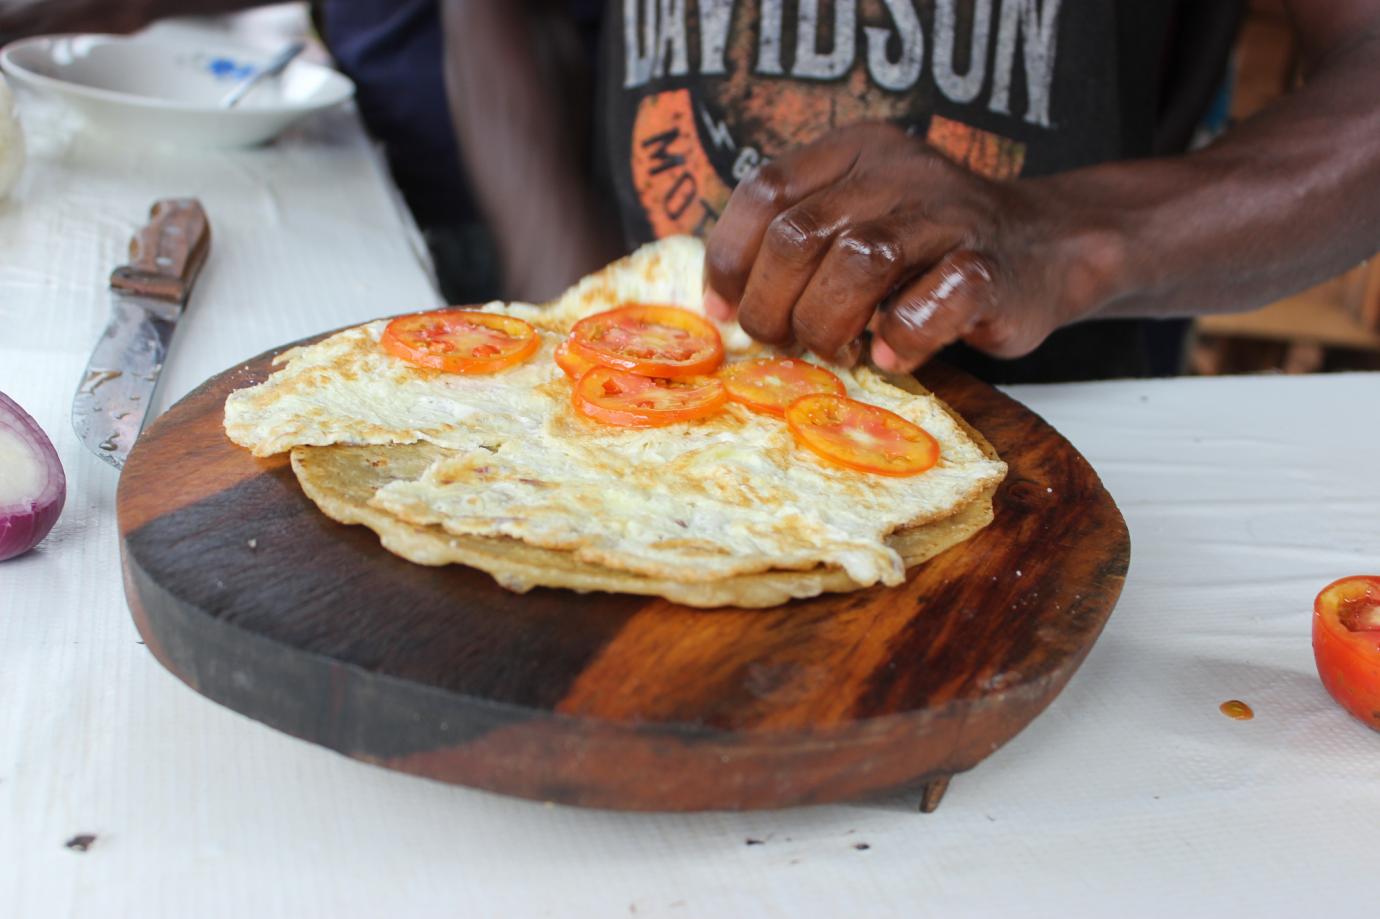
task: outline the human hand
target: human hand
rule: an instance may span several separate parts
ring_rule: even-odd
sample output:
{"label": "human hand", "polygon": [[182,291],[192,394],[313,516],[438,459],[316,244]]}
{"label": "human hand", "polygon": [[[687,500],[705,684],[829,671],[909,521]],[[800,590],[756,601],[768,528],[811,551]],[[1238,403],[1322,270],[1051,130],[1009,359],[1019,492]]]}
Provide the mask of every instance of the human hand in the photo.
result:
{"label": "human hand", "polygon": [[153,20],[154,16],[149,0],[0,0],[0,43],[32,35],[61,32],[97,32],[126,33],[138,30]]}
{"label": "human hand", "polygon": [[1036,348],[1053,329],[1090,313],[1109,298],[1121,259],[1120,236],[1091,208],[1084,208],[1061,184],[1044,179],[994,183],[953,164],[928,145],[887,124],[870,123],[843,129],[767,164],[737,187],[706,245],[706,310],[721,320],[735,315],[750,336],[772,344],[799,343],[822,357],[850,363],[858,358],[861,333],[872,330],[872,361],[885,371],[909,372],[958,339],[995,356],[1018,357]]}

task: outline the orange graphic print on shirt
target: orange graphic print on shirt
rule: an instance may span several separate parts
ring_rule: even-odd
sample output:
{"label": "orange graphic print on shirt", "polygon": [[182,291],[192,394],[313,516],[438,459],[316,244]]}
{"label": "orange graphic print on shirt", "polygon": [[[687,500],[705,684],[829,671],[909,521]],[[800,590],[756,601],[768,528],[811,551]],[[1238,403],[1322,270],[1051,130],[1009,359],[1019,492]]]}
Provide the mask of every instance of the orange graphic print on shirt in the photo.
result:
{"label": "orange graphic print on shirt", "polygon": [[974,173],[996,180],[1013,179],[1020,174],[1024,161],[1026,146],[1021,143],[935,114],[931,119],[926,141],[952,161]]}
{"label": "orange graphic print on shirt", "polygon": [[705,232],[717,218],[732,190],[719,176],[700,142],[689,91],[681,89],[643,98],[639,104],[633,130],[631,158],[634,187],[656,238],[687,233],[693,234]]}
{"label": "orange graphic print on shirt", "polygon": [[866,120],[886,120],[920,137],[964,168],[997,180],[1013,179],[1038,160],[1057,130],[1052,101],[1063,0],[627,0],[610,4],[612,45],[623,52],[613,83],[623,105],[610,123],[620,149],[629,151],[629,166],[616,165],[614,175],[630,241],[681,233],[705,234],[719,217],[735,185],[762,164],[840,128]]}
{"label": "orange graphic print on shirt", "polygon": [[[694,105],[689,90],[681,89],[644,97],[639,103],[633,130],[631,157],[633,185],[655,238],[681,234],[703,235],[714,225],[731,195],[732,186],[720,176],[701,141],[694,115]],[[1024,161],[1025,144],[937,115],[931,119],[926,141],[954,162],[975,173],[998,181],[1018,177]],[[741,160],[736,180],[765,159],[751,147],[744,150],[753,155]]]}

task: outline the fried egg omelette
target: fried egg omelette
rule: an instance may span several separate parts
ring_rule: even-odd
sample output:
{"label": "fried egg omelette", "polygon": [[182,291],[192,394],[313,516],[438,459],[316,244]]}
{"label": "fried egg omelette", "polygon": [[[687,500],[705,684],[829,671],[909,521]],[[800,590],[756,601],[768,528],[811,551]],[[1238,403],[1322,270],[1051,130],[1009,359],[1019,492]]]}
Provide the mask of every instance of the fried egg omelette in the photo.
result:
{"label": "fried egg omelette", "polygon": [[[906,552],[900,536],[961,519],[943,531],[960,540],[990,519],[990,495],[1007,468],[937,399],[917,387],[900,388],[870,369],[824,365],[841,379],[849,397],[890,411],[924,428],[940,444],[939,462],[918,476],[881,476],[835,466],[798,445],[782,420],[732,403],[712,417],[650,429],[602,425],[573,411],[570,381],[553,360],[553,351],[579,319],[630,302],[664,303],[701,314],[703,244],[679,236],[652,244],[583,280],[550,306],[492,302],[481,310],[520,317],[538,330],[538,351],[519,365],[491,374],[452,374],[414,366],[379,346],[387,321],[370,322],[278,356],[279,369],[264,383],[230,394],[224,424],[230,439],[261,457],[292,450],[295,469],[311,497],[336,518],[365,523],[381,533],[387,547],[424,564],[453,559],[490,571],[508,588],[544,585],[654,593],[695,605],[718,605],[741,597],[721,587],[750,579],[795,579],[794,583],[755,596],[748,606],[831,590],[900,584],[919,553]],[[485,545],[547,554],[565,574],[543,578],[541,564],[529,565],[517,576],[509,564],[486,564]],[[732,323],[718,324],[727,363],[773,354]],[[344,503],[322,468],[344,469],[357,456],[354,495]],[[365,472],[388,464],[389,449],[411,451],[384,476]],[[437,552],[447,541],[476,551]],[[339,452],[334,465],[323,463],[322,448]],[[594,576],[580,580],[568,571],[583,568]]]}

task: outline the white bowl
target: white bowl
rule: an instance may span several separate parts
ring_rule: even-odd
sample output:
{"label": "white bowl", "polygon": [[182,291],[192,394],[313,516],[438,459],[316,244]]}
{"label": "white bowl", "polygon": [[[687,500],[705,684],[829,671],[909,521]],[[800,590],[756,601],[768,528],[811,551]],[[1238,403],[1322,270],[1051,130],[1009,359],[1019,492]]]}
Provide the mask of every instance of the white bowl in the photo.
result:
{"label": "white bowl", "polygon": [[105,35],[55,35],[17,41],[0,50],[0,67],[15,84],[58,97],[97,127],[108,132],[196,147],[246,147],[270,141],[299,118],[351,99],[355,87],[349,79],[327,67],[295,60],[280,77],[264,80],[233,109],[220,109],[219,102],[245,74],[266,63],[270,55],[245,49]]}

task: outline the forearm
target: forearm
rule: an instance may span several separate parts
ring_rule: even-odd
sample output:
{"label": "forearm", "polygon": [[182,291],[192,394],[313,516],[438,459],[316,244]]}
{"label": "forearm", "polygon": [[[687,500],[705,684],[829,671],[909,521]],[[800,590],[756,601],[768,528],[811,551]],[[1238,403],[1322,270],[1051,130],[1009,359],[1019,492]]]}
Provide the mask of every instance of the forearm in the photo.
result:
{"label": "forearm", "polygon": [[1380,34],[1372,29],[1321,60],[1305,86],[1238,126],[1205,150],[1181,157],[1110,164],[1032,181],[1057,199],[1072,202],[1084,228],[1070,248],[1098,280],[1092,295],[1074,310],[1082,315],[1119,316],[1185,315],[1252,308],[1325,280],[1375,253],[1380,243]]}
{"label": "forearm", "polygon": [[538,1],[493,3],[488,0],[448,0],[443,5],[446,42],[445,75],[452,117],[463,159],[481,207],[496,235],[508,294],[529,301],[549,298],[573,280],[616,255],[619,247],[611,223],[589,187],[588,150],[588,85],[576,36],[568,20]]}
{"label": "forearm", "polygon": [[101,31],[124,33],[138,30],[157,20],[171,16],[219,14],[265,4],[273,0],[0,0],[0,43],[27,36],[56,32]]}

